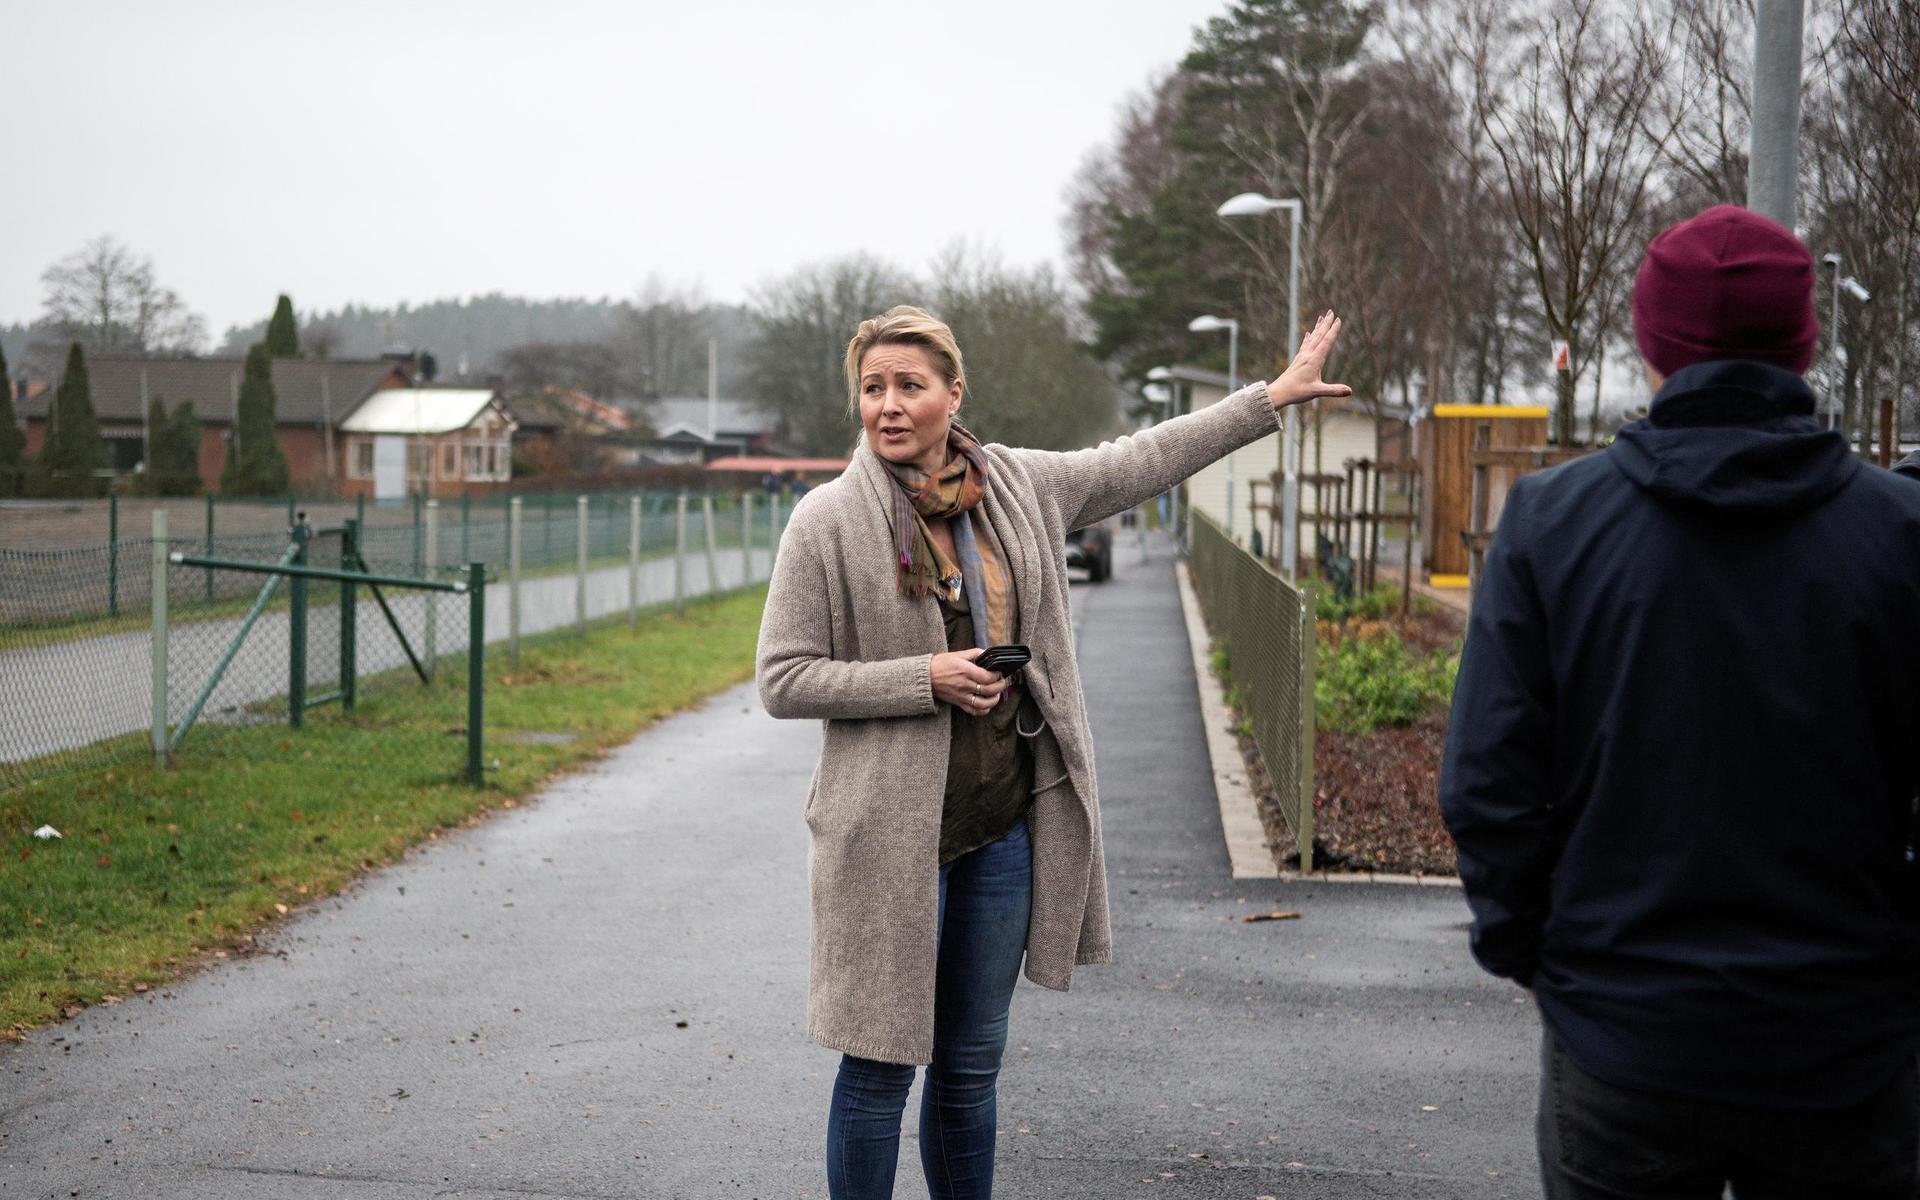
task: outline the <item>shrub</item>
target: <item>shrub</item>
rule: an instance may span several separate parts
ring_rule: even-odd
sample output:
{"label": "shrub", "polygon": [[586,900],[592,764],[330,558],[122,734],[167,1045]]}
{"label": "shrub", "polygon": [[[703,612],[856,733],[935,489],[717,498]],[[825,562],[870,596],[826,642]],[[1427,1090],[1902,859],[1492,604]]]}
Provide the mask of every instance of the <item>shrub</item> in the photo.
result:
{"label": "shrub", "polygon": [[[1331,588],[1323,588],[1316,597],[1316,617],[1322,621],[1341,623],[1356,617],[1366,620],[1379,620],[1399,615],[1402,596],[1398,588],[1382,585],[1362,594],[1357,594],[1343,601],[1337,598]],[[1414,613],[1425,615],[1432,611],[1433,601],[1427,596],[1416,594],[1412,597]]]}
{"label": "shrub", "polygon": [[1406,725],[1430,709],[1449,702],[1458,668],[1458,653],[1438,652],[1423,659],[1410,654],[1398,635],[1388,632],[1383,637],[1345,638],[1330,646],[1323,642],[1314,681],[1318,723],[1323,728],[1339,733],[1363,734],[1380,725]]}

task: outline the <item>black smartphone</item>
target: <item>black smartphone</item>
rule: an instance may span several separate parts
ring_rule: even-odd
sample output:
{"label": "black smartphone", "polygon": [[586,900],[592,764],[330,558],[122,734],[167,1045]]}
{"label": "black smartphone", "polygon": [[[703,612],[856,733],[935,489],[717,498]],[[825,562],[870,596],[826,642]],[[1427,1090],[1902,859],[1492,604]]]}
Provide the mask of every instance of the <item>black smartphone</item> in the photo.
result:
{"label": "black smartphone", "polygon": [[988,648],[974,661],[976,665],[1005,676],[1011,675],[1029,662],[1032,654],[1026,645],[1008,644]]}

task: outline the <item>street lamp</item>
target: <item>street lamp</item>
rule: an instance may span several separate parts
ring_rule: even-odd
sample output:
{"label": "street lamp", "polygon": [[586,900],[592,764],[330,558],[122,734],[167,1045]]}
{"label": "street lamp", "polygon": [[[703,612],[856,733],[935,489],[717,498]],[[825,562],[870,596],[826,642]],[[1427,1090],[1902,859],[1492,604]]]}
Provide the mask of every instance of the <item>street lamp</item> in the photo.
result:
{"label": "street lamp", "polygon": [[[1179,386],[1172,369],[1161,364],[1149,369],[1145,376],[1151,383],[1165,387],[1168,393],[1167,419],[1171,419],[1180,415]],[[1161,495],[1161,513],[1163,525],[1175,532],[1176,539],[1184,551],[1185,542],[1184,531],[1181,527],[1177,510],[1178,494],[1177,488]]]}
{"label": "street lamp", "polygon": [[[1244,192],[1230,198],[1216,209],[1221,218],[1255,217],[1285,210],[1290,216],[1288,291],[1288,327],[1284,343],[1290,362],[1300,336],[1299,303],[1300,238],[1303,207],[1299,199],[1273,199],[1255,192]],[[1290,408],[1282,413],[1281,471],[1283,476],[1280,555],[1284,577],[1291,581],[1296,576],[1299,498],[1298,464],[1303,457],[1303,442],[1296,425],[1297,419]],[[1287,441],[1293,442],[1292,464],[1287,453]]]}
{"label": "street lamp", "polygon": [[[1217,317],[1209,314],[1191,320],[1188,329],[1193,332],[1211,332],[1223,329],[1228,331],[1230,340],[1229,359],[1229,395],[1238,390],[1237,359],[1237,343],[1239,324],[1238,319]],[[1234,520],[1233,487],[1234,482],[1233,457],[1230,452],[1225,459],[1225,532],[1232,541]]]}

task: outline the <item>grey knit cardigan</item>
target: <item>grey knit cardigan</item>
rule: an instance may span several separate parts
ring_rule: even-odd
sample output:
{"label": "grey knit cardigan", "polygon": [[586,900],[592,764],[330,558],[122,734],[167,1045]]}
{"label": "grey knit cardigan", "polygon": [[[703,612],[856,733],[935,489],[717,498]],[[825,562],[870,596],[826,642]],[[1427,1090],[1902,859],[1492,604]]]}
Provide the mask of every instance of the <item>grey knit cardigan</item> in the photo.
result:
{"label": "grey knit cardigan", "polygon": [[[822,719],[823,746],[803,813],[811,836],[811,957],[808,1036],[823,1046],[886,1062],[926,1064],[933,1048],[938,842],[950,736],[949,709],[933,697],[929,663],[947,645],[936,599],[901,597],[895,582],[890,474],[863,443],[842,476],[811,491],[796,505],[778,551],[758,644],[757,671],[762,704],[772,717]],[[1264,384],[1256,383],[1205,409],[1093,448],[1063,453],[986,446],[991,465],[984,511],[1006,552],[1015,583],[1021,634],[1034,653],[1022,680],[1047,722],[1034,742],[1033,881],[1024,973],[1034,984],[1065,991],[1074,965],[1110,962],[1109,922],[1094,762],[1071,625],[1063,535],[1155,497],[1219,457],[1276,430]]]}

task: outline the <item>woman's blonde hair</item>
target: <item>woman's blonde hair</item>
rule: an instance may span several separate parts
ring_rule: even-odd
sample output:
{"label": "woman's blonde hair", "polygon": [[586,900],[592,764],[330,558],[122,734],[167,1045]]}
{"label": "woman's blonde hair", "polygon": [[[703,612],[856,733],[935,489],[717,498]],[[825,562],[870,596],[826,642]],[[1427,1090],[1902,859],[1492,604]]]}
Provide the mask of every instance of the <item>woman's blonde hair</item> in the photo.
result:
{"label": "woman's blonde hair", "polygon": [[857,416],[862,359],[869,350],[879,345],[901,344],[923,346],[933,358],[935,367],[948,385],[964,381],[964,366],[961,351],[949,326],[918,307],[899,304],[882,315],[861,322],[847,348],[845,368],[849,394],[849,412]]}

